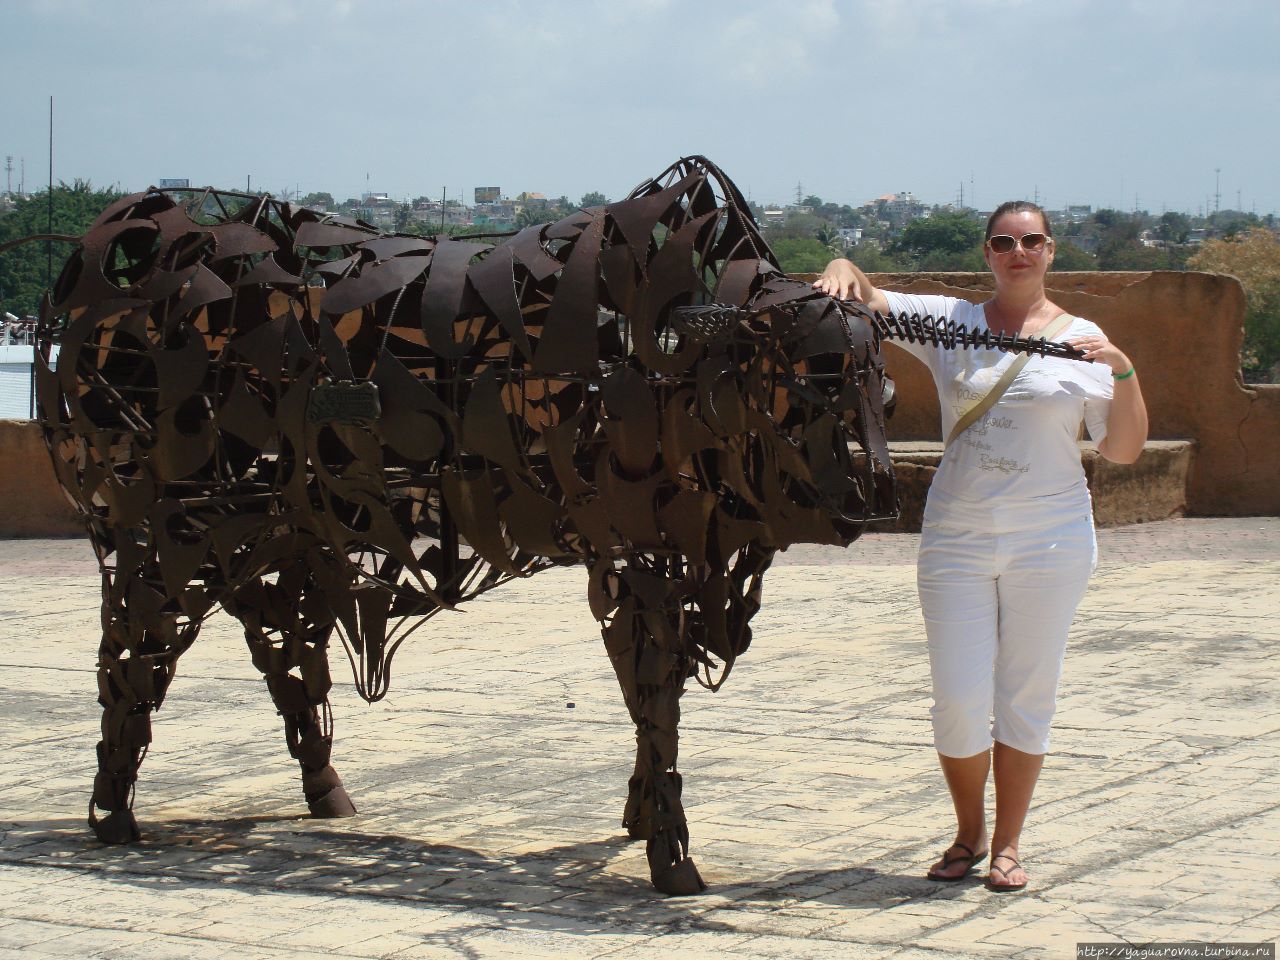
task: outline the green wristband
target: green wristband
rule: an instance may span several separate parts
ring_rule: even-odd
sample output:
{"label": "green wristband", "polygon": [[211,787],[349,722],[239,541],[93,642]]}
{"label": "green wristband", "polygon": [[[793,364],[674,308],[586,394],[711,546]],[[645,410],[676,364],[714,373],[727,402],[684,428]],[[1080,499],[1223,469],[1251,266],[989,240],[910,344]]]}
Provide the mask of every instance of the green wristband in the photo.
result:
{"label": "green wristband", "polygon": [[1128,371],[1122,374],[1113,374],[1114,380],[1122,380],[1130,377],[1134,375],[1136,371],[1136,369],[1132,364]]}

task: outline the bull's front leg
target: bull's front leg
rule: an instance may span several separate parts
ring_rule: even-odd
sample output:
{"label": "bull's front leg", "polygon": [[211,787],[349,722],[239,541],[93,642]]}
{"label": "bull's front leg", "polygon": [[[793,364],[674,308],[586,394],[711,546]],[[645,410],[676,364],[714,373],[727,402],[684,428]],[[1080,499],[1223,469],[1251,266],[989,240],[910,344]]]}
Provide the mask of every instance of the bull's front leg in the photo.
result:
{"label": "bull's front leg", "polygon": [[[304,797],[313,816],[324,818],[353,816],[357,811],[330,760],[333,742],[333,733],[328,699],[315,697],[302,679],[287,673],[267,674],[266,679],[273,701],[285,724],[287,745],[291,755],[301,766]],[[323,655],[324,644],[319,648]]]}
{"label": "bull's front leg", "polygon": [[693,673],[694,661],[687,646],[677,583],[665,576],[660,563],[657,567],[630,565],[618,573],[592,577],[597,586],[609,579],[607,589],[619,602],[603,625],[604,641],[637,732],[637,755],[623,822],[631,837],[645,840],[652,882],[659,891],[674,895],[695,894],[707,889],[689,855],[689,831],[681,800],[682,779],[677,770],[680,705],[686,679]]}
{"label": "bull's front leg", "polygon": [[109,844],[128,844],[141,838],[132,808],[138,772],[151,742],[151,714],[161,706],[176,669],[177,660],[197,636],[201,618],[184,614],[176,601],[155,586],[163,582],[154,553],[144,559],[134,556],[144,551],[127,535],[117,546],[118,565],[115,570],[103,569],[102,633],[97,670],[99,701],[102,707],[101,739],[97,745],[98,768],[89,809],[89,823],[99,840]]}
{"label": "bull's front leg", "polygon": [[301,768],[303,793],[312,816],[325,818],[353,816],[357,811],[332,763],[333,730],[328,698],[331,682],[328,661],[328,644],[334,628],[322,591],[307,574],[306,565],[298,563],[281,573],[277,584],[256,580],[240,588],[224,606],[241,621],[254,664],[262,672],[274,706],[284,722],[287,749]]}

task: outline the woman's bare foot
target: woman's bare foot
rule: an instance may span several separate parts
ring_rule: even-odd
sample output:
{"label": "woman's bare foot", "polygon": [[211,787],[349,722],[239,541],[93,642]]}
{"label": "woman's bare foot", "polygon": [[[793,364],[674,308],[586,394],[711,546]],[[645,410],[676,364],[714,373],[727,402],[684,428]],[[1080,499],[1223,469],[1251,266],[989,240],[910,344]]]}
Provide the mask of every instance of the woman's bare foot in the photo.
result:
{"label": "woman's bare foot", "polygon": [[965,878],[987,855],[987,844],[985,838],[979,838],[969,842],[959,839],[944,851],[943,856],[930,869],[926,875],[928,879],[946,882],[953,882]]}
{"label": "woman's bare foot", "polygon": [[1026,888],[1029,877],[1018,861],[1018,852],[1016,847],[1005,847],[1001,852],[993,855],[986,882],[987,888],[994,892],[1009,892]]}

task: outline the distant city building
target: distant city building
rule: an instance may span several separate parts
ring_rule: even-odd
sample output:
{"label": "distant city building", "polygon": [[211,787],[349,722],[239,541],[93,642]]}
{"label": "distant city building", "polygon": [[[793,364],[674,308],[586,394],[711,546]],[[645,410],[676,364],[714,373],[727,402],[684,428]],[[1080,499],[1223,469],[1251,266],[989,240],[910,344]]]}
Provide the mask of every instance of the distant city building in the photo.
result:
{"label": "distant city building", "polygon": [[190,179],[182,178],[180,179],[160,179],[158,182],[159,189],[190,189]]}
{"label": "distant city building", "polygon": [[474,202],[477,206],[483,204],[491,204],[497,202],[501,196],[501,188],[496,187],[478,187],[474,188]]}
{"label": "distant city building", "polygon": [[912,193],[906,192],[887,194],[869,201],[860,208],[861,212],[879,221],[885,222],[891,230],[900,231],[911,221],[928,215],[928,210]]}
{"label": "distant city building", "polygon": [[[34,415],[35,317],[21,318],[7,311],[0,315],[0,419],[31,419]],[[56,346],[51,366],[56,369]]]}
{"label": "distant city building", "polygon": [[344,212],[355,216],[359,219],[381,230],[393,231],[396,226],[398,212],[402,204],[394,200],[386,192],[367,191],[362,194],[358,204],[352,205],[352,201],[343,204]]}
{"label": "distant city building", "polygon": [[501,231],[513,229],[518,215],[517,204],[513,201],[499,197],[492,202],[482,203],[477,203],[471,214],[471,220],[472,224],[490,231]]}

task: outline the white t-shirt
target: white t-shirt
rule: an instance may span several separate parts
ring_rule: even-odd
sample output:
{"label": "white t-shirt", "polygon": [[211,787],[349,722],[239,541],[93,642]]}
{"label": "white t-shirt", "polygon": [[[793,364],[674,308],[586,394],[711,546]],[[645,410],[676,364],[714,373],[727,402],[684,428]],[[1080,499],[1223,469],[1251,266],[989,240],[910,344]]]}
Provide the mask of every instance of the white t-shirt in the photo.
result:
{"label": "white t-shirt", "polygon": [[[1090,500],[1076,440],[1082,418],[1095,442],[1104,439],[1114,385],[1109,365],[1033,355],[997,402],[947,448],[929,491],[926,519],[975,524],[984,529],[1016,529],[1046,524],[1090,511]],[[944,439],[966,410],[983,398],[1019,354],[983,349],[956,349],[894,340],[894,344],[926,363],[933,375],[939,396]],[[884,292],[894,313],[917,313],[968,325],[969,329],[988,330],[983,306],[956,298]],[[1095,324],[1077,317],[1054,338],[1059,341],[1101,332]]]}

